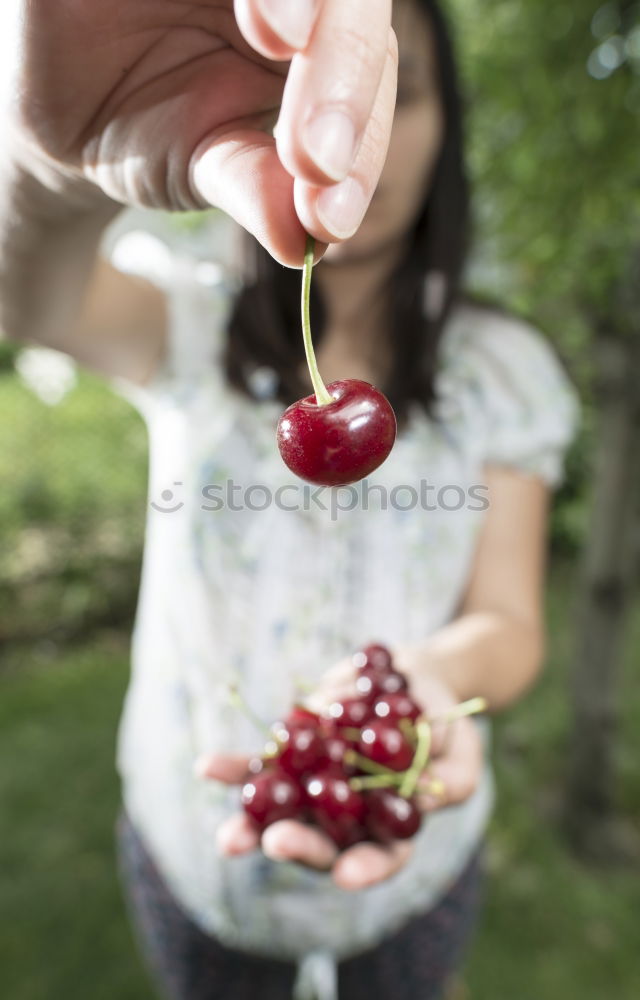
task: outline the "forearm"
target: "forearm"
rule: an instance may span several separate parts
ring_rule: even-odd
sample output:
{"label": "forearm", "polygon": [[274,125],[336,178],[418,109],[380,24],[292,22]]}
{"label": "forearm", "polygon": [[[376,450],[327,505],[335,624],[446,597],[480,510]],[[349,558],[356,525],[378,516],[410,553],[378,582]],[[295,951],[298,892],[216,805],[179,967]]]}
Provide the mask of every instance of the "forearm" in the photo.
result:
{"label": "forearm", "polygon": [[85,183],[57,191],[48,187],[31,172],[18,164],[8,149],[4,148],[0,176],[0,331],[8,338],[33,341],[64,350],[66,333],[76,319],[94,263],[102,231],[122,207],[104,196],[92,192]]}
{"label": "forearm", "polygon": [[499,711],[519,698],[532,685],[540,670],[544,656],[544,640],[541,628],[499,613],[477,611],[461,616],[418,643],[401,644],[396,648],[395,658],[399,668],[410,673],[419,687],[419,677],[425,673],[437,676],[449,686],[461,701],[480,695],[487,700],[490,712]]}

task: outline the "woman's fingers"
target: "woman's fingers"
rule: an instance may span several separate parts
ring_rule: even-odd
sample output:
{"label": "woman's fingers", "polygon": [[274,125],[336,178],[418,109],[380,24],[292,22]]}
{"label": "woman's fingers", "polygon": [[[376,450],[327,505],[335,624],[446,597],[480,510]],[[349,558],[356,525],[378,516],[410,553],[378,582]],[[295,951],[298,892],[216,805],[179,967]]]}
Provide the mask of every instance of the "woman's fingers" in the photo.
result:
{"label": "woman's fingers", "polygon": [[391,30],[391,0],[325,0],[307,48],[294,56],[286,82],[276,136],[279,156],[291,175],[311,183],[322,184],[344,180],[355,169],[356,157],[375,108],[389,53]]}
{"label": "woman's fingers", "polygon": [[244,813],[236,813],[223,822],[217,832],[217,844],[220,852],[228,856],[240,855],[256,849],[260,843],[260,835],[255,829],[249,817]]}
{"label": "woman's fingers", "polygon": [[[190,169],[190,186],[203,207],[214,205],[229,215],[252,235],[281,265],[292,268],[302,268],[304,260],[306,233],[296,212],[294,201],[294,180],[287,172],[278,158],[274,139],[261,130],[260,123],[256,122],[254,127],[246,126],[232,130],[225,126],[208,135],[192,154]],[[320,240],[315,249],[314,264],[324,256],[327,241]]]}
{"label": "woman's fingers", "polygon": [[334,866],[332,874],[335,882],[341,888],[354,891],[367,887],[392,876],[404,866],[411,855],[413,848],[410,840],[395,841],[387,846],[379,846],[368,842],[354,846],[341,854]]}
{"label": "woman's fingers", "polygon": [[277,144],[280,158],[291,175],[316,184],[344,180],[354,167],[357,153],[376,105],[389,52],[392,0],[281,0],[235,0],[236,19],[245,39],[260,53],[272,59],[293,58],[286,84],[278,126]]}
{"label": "woman's fingers", "polygon": [[[235,130],[226,124],[204,138],[191,158],[190,183],[197,200],[220,208],[246,229],[285,267],[302,267],[306,232],[318,241],[315,262],[321,259],[328,243],[349,238],[360,226],[378,182],[385,160],[393,122],[397,75],[397,41],[391,25],[391,0],[317,0],[311,11],[314,21],[308,44],[297,51],[278,40],[278,34],[272,32],[274,3],[267,18],[267,0],[235,0],[237,23],[245,38],[258,51],[274,59],[291,59],[274,140],[265,130],[265,117],[242,121]],[[303,0],[293,0],[284,5],[288,27],[279,36],[296,37]]]}
{"label": "woman's fingers", "polygon": [[347,178],[339,183],[321,187],[316,186],[324,181],[310,181],[297,116],[303,114],[301,103],[295,96],[289,100],[289,93],[296,95],[299,79],[305,71],[305,64],[294,61],[285,88],[281,116],[277,128],[278,153],[288,170],[295,170],[294,200],[297,214],[306,230],[312,233],[316,239],[326,242],[349,239],[360,226],[377,186],[386,158],[393,121],[396,94],[398,53],[395,33],[389,27],[382,73],[370,115],[365,123],[364,133],[358,143],[355,160]]}
{"label": "woman's fingers", "polygon": [[317,828],[292,820],[281,820],[269,826],[260,837],[245,814],[238,813],[233,815],[220,826],[217,836],[217,843],[221,852],[228,856],[237,856],[262,847],[263,853],[273,861],[295,861],[321,871],[331,871],[333,880],[340,888],[356,891],[389,878],[402,868],[411,855],[413,848],[410,841],[397,841],[387,846],[364,843],[339,853],[332,841]]}
{"label": "woman's fingers", "polygon": [[[465,801],[475,790],[481,774],[483,759],[483,750],[480,734],[475,724],[469,719],[464,718],[451,723],[446,750],[442,756],[435,757],[420,780],[418,787],[418,799],[420,807],[424,812]],[[440,789],[434,788],[433,783],[442,785]]]}
{"label": "woman's fingers", "polygon": [[234,0],[236,20],[244,36],[251,46],[267,58],[283,60],[291,57],[296,50],[304,49],[307,45],[324,0]]}
{"label": "woman's fingers", "polygon": [[262,835],[262,849],[266,856],[276,861],[296,861],[320,870],[330,869],[337,855],[337,849],[331,840],[318,829],[298,821],[285,819],[271,824]]}
{"label": "woman's fingers", "polygon": [[249,764],[250,758],[245,755],[231,754],[203,754],[194,762],[194,771],[198,777],[222,781],[227,784],[241,784],[249,777]]}

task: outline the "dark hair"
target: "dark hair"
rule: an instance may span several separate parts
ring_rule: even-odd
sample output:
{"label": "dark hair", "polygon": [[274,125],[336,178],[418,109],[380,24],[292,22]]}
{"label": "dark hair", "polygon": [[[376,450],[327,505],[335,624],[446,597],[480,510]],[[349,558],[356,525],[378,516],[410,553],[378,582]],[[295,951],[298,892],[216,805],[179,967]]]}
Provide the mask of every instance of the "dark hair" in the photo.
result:
{"label": "dark hair", "polygon": [[[443,143],[425,203],[418,214],[404,254],[387,281],[388,329],[394,331],[392,364],[387,384],[380,386],[395,409],[399,430],[405,427],[409,405],[416,400],[433,419],[437,395],[435,383],[439,341],[452,305],[457,299],[469,241],[470,220],[468,183],[464,164],[462,107],[452,42],[444,16],[435,0],[418,0],[432,27],[435,45],[438,79],[445,122]],[[254,278],[238,293],[230,318],[224,360],[226,375],[232,386],[255,399],[251,375],[258,368],[272,369],[277,379],[273,394],[286,406],[311,391],[298,375],[304,356],[300,317],[301,270],[280,265],[248,232],[243,238],[243,248]],[[311,283],[310,313],[315,347],[319,347],[325,330],[326,312],[316,281]],[[428,275],[439,287],[440,300],[436,310],[425,309],[425,288]]]}

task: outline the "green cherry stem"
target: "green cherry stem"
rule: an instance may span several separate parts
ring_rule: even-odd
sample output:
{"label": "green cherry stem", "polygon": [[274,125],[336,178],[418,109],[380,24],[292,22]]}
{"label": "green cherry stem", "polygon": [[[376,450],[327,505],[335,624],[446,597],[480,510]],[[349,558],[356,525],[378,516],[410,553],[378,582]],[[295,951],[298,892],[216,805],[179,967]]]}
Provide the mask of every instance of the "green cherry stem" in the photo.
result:
{"label": "green cherry stem", "polygon": [[485,698],[477,697],[461,703],[441,714],[429,718],[429,722],[443,722],[448,723],[462,717],[483,712],[486,710],[488,704]]}
{"label": "green cherry stem", "polygon": [[268,739],[272,739],[272,730],[264,722],[248,705],[240,693],[236,685],[232,684],[228,688],[230,702],[244,714],[262,734],[267,736]]}
{"label": "green cherry stem", "polygon": [[390,787],[400,785],[404,777],[404,772],[393,772],[388,775],[383,774],[354,777],[348,780],[350,787],[355,791],[365,791],[369,789]]}
{"label": "green cherry stem", "polygon": [[302,289],[302,323],[304,344],[307,363],[316,398],[316,403],[321,406],[334,402],[334,398],[329,393],[319,373],[312,342],[309,309],[310,290],[315,244],[315,239],[307,233],[304,262]]}
{"label": "green cherry stem", "polygon": [[366,772],[371,775],[396,776],[400,773],[375,762],[353,750],[347,750],[344,755],[345,762],[349,764],[356,765],[358,769]]}
{"label": "green cherry stem", "polygon": [[415,749],[416,744],[415,729],[415,724],[406,718],[401,718],[398,723],[398,727],[411,745]]}
{"label": "green cherry stem", "polygon": [[406,772],[399,790],[401,796],[408,798],[414,794],[421,774],[427,764],[431,743],[431,726],[427,721],[421,720],[416,724],[417,745],[412,764]]}

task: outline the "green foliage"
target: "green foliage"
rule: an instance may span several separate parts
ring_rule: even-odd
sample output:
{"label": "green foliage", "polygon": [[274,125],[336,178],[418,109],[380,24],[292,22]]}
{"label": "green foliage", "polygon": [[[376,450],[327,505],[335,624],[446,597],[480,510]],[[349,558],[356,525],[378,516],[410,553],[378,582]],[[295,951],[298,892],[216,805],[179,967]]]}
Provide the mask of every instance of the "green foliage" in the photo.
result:
{"label": "green foliage", "polygon": [[0,542],[0,638],[30,631],[36,635],[49,629],[105,615],[110,604],[120,609],[115,617],[122,618],[121,598],[134,603],[144,525],[147,471],[147,439],[145,426],[132,407],[95,376],[80,372],[77,385],[53,408],[40,401],[14,373],[0,377],[0,412],[9,416],[0,422]]}
{"label": "green foliage", "polygon": [[[590,0],[559,0],[551,6],[524,0],[452,0],[459,28],[462,55],[472,104],[471,163],[480,198],[478,217],[481,237],[502,266],[503,290],[548,326],[555,327],[561,347],[572,354],[585,346],[579,330],[595,313],[608,315],[611,293],[639,240],[640,194],[637,142],[640,113],[639,5],[606,3]],[[607,72],[600,60],[610,58],[621,47],[620,66]]]}

